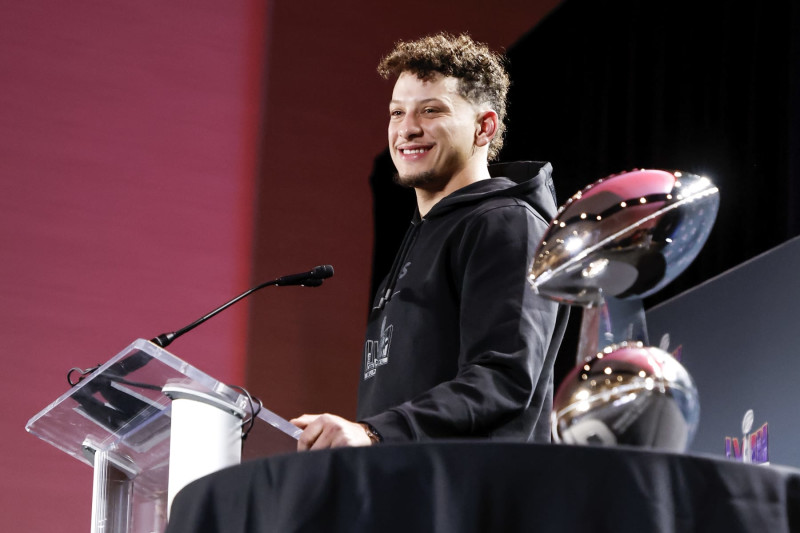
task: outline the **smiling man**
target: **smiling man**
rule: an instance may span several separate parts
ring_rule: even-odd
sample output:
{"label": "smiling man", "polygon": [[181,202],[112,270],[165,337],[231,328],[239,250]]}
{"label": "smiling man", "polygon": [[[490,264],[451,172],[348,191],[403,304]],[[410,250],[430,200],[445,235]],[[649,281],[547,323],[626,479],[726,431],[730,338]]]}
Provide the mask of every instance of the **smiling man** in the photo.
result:
{"label": "smiling man", "polygon": [[548,443],[553,384],[553,365],[566,321],[566,308],[540,298],[527,287],[526,272],[540,239],[556,211],[549,164],[528,162],[502,165],[491,171],[488,162],[496,158],[502,145],[509,79],[500,56],[465,35],[438,34],[415,41],[399,43],[377,68],[382,76],[396,80],[389,108],[388,145],[400,184],[414,188],[418,207],[390,272],[380,287],[368,322],[359,387],[358,423],[333,415],[304,415],[291,421],[304,429],[297,446],[300,450],[449,438],[496,438]]}

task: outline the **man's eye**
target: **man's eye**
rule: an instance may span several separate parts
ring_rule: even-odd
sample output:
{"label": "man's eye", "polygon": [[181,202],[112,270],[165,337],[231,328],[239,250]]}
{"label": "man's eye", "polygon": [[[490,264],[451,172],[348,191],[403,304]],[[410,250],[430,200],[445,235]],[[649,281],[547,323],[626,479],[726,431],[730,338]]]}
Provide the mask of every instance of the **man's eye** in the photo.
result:
{"label": "man's eye", "polygon": [[434,108],[425,108],[423,111],[423,113],[430,114],[438,112],[438,109]]}
{"label": "man's eye", "polygon": [[393,117],[403,116],[402,115],[402,111],[400,110],[391,110],[390,112],[390,116]]}

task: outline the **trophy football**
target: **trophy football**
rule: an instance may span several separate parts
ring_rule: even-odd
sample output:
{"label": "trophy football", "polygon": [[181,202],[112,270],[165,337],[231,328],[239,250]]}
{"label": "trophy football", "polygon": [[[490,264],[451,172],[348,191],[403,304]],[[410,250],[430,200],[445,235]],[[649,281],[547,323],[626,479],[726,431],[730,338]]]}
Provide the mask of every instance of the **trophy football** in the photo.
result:
{"label": "trophy football", "polygon": [[603,178],[573,195],[559,210],[540,243],[527,278],[536,293],[553,300],[583,308],[577,363],[556,392],[551,418],[552,436],[557,443],[643,446],[681,452],[689,446],[699,420],[698,392],[688,372],[665,348],[649,346],[642,299],[657,292],[679,275],[696,257],[710,234],[719,206],[719,191],[708,178],[686,173],[657,170],[636,170]]}

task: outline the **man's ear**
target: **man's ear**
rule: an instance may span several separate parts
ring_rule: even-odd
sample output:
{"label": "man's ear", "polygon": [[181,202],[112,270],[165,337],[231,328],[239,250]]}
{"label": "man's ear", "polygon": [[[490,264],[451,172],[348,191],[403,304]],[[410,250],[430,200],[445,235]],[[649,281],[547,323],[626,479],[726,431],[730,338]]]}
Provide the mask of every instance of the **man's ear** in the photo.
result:
{"label": "man's ear", "polygon": [[487,110],[480,113],[477,118],[476,131],[475,145],[479,147],[485,146],[489,144],[496,133],[498,128],[498,116],[496,112],[492,110]]}

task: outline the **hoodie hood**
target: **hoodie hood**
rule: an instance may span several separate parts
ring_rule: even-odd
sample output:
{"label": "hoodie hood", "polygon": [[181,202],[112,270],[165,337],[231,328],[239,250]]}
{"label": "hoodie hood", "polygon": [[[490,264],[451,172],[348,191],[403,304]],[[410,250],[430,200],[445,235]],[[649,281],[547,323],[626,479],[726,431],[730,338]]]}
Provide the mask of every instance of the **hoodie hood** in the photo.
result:
{"label": "hoodie hood", "polygon": [[556,198],[552,177],[552,166],[549,162],[521,161],[522,162],[505,163],[490,165],[489,170],[492,179],[482,180],[457,190],[440,201],[428,212],[425,218],[429,219],[441,216],[457,208],[493,197],[511,197],[523,200],[536,210],[546,221],[553,220],[557,212]]}

